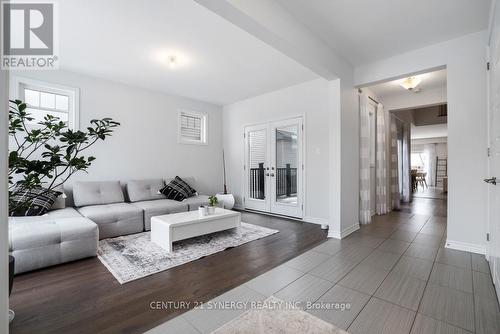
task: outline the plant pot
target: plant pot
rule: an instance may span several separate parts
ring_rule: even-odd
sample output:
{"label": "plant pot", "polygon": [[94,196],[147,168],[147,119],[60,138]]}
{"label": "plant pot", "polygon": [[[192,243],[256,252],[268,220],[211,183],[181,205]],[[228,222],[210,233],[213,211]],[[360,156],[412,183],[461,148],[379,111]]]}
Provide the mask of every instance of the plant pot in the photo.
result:
{"label": "plant pot", "polygon": [[215,211],[216,207],[214,206],[209,206],[208,209],[208,214],[211,215],[215,213]]}
{"label": "plant pot", "polygon": [[216,196],[219,202],[222,203],[222,207],[225,209],[230,210],[234,207],[235,201],[234,196],[231,194],[217,194]]}

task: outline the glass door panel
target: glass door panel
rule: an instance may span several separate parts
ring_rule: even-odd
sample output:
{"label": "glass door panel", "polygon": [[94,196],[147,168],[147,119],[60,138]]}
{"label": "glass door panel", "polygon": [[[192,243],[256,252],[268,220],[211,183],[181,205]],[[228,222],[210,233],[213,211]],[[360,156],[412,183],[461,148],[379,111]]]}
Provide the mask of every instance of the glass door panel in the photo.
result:
{"label": "glass door panel", "polygon": [[269,180],[269,132],[267,123],[262,125],[252,126],[245,128],[245,182],[246,194],[244,202],[246,208],[263,211],[270,211]]}
{"label": "glass door panel", "polygon": [[293,126],[285,127],[279,127],[275,129],[275,133],[276,139],[275,143],[276,155],[276,166],[275,177],[276,187],[275,200],[281,203],[294,204],[298,204],[297,193],[298,176],[297,172],[298,164],[298,136],[299,130],[297,125]]}
{"label": "glass door panel", "polygon": [[271,131],[272,135],[271,142],[271,171],[270,175],[271,183],[271,212],[278,214],[301,218],[303,217],[302,185],[303,163],[303,158],[302,139],[303,135],[302,126],[302,118],[295,118],[271,123]]}
{"label": "glass door panel", "polygon": [[265,178],[266,148],[267,142],[266,135],[266,130],[251,131],[249,133],[249,173],[249,197],[253,199],[265,200],[266,198],[265,186],[266,182]]}

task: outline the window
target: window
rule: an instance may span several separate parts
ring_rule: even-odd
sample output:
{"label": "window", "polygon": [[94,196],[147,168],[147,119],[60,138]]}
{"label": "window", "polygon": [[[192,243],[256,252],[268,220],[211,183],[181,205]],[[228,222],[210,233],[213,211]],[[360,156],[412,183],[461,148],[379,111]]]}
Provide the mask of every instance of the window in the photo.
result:
{"label": "window", "polygon": [[191,144],[196,144],[207,145],[207,116],[206,114],[188,111],[179,111],[178,139],[180,143]]}
{"label": "window", "polygon": [[427,164],[426,163],[427,158],[425,154],[421,152],[412,152],[411,155],[411,168],[414,169],[421,170],[425,170]]}
{"label": "window", "polygon": [[67,124],[69,128],[74,130],[78,129],[78,122],[79,118],[78,111],[78,89],[53,84],[24,78],[16,77],[13,80],[14,89],[13,94],[15,99],[19,99],[23,101],[27,104],[27,112],[35,119],[28,124],[36,127],[36,124],[44,120],[44,117],[49,114],[58,118]]}

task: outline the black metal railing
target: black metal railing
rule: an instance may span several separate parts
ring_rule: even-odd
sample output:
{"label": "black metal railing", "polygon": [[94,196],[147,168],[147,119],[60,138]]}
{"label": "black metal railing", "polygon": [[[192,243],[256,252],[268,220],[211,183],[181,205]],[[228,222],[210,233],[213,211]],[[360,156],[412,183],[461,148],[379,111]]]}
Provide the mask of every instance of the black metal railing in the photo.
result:
{"label": "black metal railing", "polygon": [[277,196],[284,196],[289,197],[297,195],[297,168],[291,168],[289,163],[285,168],[277,168],[276,173],[276,188]]}
{"label": "black metal railing", "polygon": [[[277,196],[280,197],[286,196],[287,197],[296,196],[297,192],[297,168],[291,168],[289,163],[283,168],[277,168],[275,172],[271,171],[274,175],[276,179],[276,188]],[[250,175],[249,186],[250,192],[250,198],[259,199],[265,199],[265,182],[266,172],[263,163],[261,163],[258,168],[250,168]]]}

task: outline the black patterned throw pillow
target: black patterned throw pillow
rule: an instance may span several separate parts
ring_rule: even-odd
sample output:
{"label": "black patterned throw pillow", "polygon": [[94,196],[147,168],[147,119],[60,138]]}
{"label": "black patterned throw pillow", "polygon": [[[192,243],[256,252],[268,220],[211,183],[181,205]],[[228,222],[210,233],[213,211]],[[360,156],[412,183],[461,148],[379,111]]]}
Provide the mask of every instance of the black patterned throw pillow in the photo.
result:
{"label": "black patterned throw pillow", "polygon": [[182,187],[188,195],[187,197],[197,196],[198,195],[197,191],[188,184],[188,183],[178,176],[177,177],[176,175],[175,180],[178,184],[182,185]]}
{"label": "black patterned throw pillow", "polygon": [[61,192],[47,189],[42,187],[31,189],[26,189],[22,187],[17,187],[13,192],[10,198],[10,202],[9,215],[14,216],[37,216],[45,214],[51,208],[58,196],[62,194]]}
{"label": "black patterned throw pillow", "polygon": [[183,201],[185,199],[189,197],[189,193],[186,190],[183,184],[176,181],[178,180],[174,179],[173,180],[169,182],[166,186],[161,189],[160,192],[161,193],[168,199],[179,201]]}

